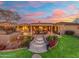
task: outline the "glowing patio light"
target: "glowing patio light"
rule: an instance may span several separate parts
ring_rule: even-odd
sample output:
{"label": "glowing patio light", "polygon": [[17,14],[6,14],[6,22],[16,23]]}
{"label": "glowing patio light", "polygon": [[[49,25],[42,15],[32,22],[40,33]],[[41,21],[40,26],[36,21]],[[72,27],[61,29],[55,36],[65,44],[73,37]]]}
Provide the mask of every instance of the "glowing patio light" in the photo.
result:
{"label": "glowing patio light", "polygon": [[39,29],[43,30],[42,29],[44,28],[40,26],[39,25]]}
{"label": "glowing patio light", "polygon": [[28,27],[25,26],[21,29],[24,31],[30,30],[28,28]]}
{"label": "glowing patio light", "polygon": [[26,36],[29,34],[25,32],[24,31],[23,35]]}

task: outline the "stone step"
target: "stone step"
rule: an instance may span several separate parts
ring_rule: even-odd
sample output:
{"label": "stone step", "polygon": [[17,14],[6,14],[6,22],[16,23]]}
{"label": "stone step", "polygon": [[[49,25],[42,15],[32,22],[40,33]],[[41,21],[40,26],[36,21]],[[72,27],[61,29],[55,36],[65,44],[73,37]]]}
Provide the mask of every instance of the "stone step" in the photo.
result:
{"label": "stone step", "polygon": [[34,44],[33,47],[43,47],[47,44]]}
{"label": "stone step", "polygon": [[34,39],[30,44],[29,50],[32,52],[39,53],[46,52],[47,50],[47,45],[46,44],[43,36],[38,36],[35,38]]}
{"label": "stone step", "polygon": [[41,44],[46,42],[43,41],[34,41],[34,43],[36,43]]}
{"label": "stone step", "polygon": [[34,54],[33,53],[32,58],[43,58],[38,54]]}

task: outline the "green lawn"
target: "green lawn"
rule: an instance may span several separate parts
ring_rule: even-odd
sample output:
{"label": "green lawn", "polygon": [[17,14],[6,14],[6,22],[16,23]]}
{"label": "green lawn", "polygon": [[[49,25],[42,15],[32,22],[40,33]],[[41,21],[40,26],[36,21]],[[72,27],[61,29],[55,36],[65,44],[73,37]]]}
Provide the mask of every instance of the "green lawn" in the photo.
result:
{"label": "green lawn", "polygon": [[[69,36],[66,35],[62,36],[59,40],[58,45],[54,48],[53,48],[47,52],[39,54],[44,58],[53,58],[58,57],[56,58],[65,57],[63,58],[70,57],[79,57],[79,38],[74,36]],[[32,53],[25,48],[21,49],[15,51],[5,52],[0,52],[0,57],[7,57],[11,58],[9,57],[13,58],[18,57],[19,58],[23,57],[24,59],[24,57],[29,58],[31,58],[32,54]]]}
{"label": "green lawn", "polygon": [[0,52],[0,58],[31,58],[32,54],[32,53],[25,48],[21,49],[20,49],[13,51]]}
{"label": "green lawn", "polygon": [[74,36],[68,36],[66,35],[62,36],[59,40],[59,41],[58,45],[54,48],[45,53],[39,54],[43,56],[41,57],[48,58],[53,58],[58,57],[56,58],[64,57],[62,58],[71,57],[79,57],[79,38]]}

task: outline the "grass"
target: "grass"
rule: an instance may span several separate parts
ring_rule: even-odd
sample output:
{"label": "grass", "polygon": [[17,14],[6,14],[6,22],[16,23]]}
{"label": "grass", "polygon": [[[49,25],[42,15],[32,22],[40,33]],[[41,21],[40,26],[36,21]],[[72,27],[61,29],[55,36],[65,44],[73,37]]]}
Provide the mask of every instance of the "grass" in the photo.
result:
{"label": "grass", "polygon": [[[58,45],[54,48],[51,49],[47,52],[39,54],[44,58],[59,58],[64,57],[62,58],[67,58],[74,57],[72,58],[76,57],[75,58],[79,57],[79,38],[74,36],[63,35],[59,40]],[[2,57],[7,58],[31,58],[32,57],[32,53],[25,48],[21,49],[12,51],[8,52],[10,51],[0,52],[0,58],[4,58]]]}
{"label": "grass", "polygon": [[25,48],[22,49],[10,51],[6,51],[4,52],[5,51],[0,52],[0,58],[31,58],[32,54],[32,53]]}
{"label": "grass", "polygon": [[54,48],[53,48],[47,52],[39,54],[44,58],[62,58],[60,57],[66,58],[70,58],[71,57],[75,58],[79,57],[79,38],[74,36],[63,35],[59,40],[59,41],[58,45]]}

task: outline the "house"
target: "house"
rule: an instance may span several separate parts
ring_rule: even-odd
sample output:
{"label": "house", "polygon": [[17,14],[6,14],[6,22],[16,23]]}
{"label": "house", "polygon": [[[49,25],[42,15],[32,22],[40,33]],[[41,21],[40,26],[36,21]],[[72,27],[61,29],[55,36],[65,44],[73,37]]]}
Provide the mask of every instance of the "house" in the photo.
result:
{"label": "house", "polygon": [[58,22],[60,23],[55,23],[56,26],[58,26],[58,32],[60,32],[60,34],[63,34],[67,31],[72,31],[76,34],[75,35],[79,36],[79,24],[77,23],[65,22]]}
{"label": "house", "polygon": [[[17,30],[15,31],[22,32],[27,32],[33,34],[45,34],[49,33],[53,34],[54,33],[63,35],[66,31],[72,31],[76,34],[75,35],[79,36],[79,24],[75,23],[67,22],[59,22],[57,23],[31,23],[29,24],[25,23],[21,24],[17,24],[9,23],[9,25],[7,25],[9,27],[10,26],[11,28],[11,26]],[[4,23],[3,27],[5,27],[6,26],[6,23]],[[1,26],[0,24],[1,27],[3,23],[1,24],[0,22]],[[8,23],[7,22],[7,24],[8,24]]]}
{"label": "house", "polygon": [[[44,33],[44,30],[46,33],[50,32],[50,33],[64,34],[67,31],[69,30],[69,31],[74,31],[75,32],[75,35],[79,35],[79,24],[76,23],[70,23],[70,22],[59,22],[59,23],[31,23],[31,24],[21,24],[17,26],[20,27],[19,29],[22,31],[23,28],[23,31],[28,31],[33,34],[33,33],[39,32],[39,33]],[[20,29],[21,28],[21,29]]]}

